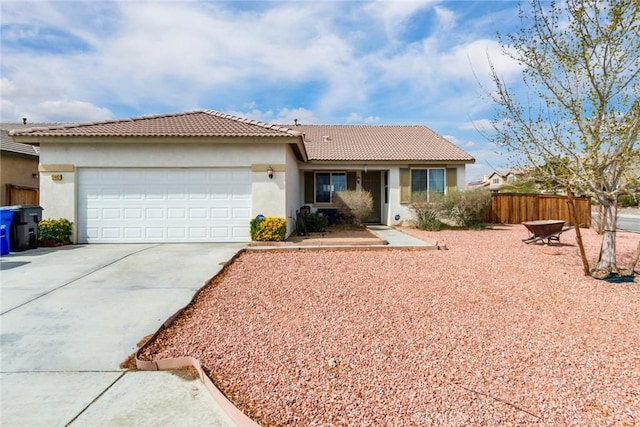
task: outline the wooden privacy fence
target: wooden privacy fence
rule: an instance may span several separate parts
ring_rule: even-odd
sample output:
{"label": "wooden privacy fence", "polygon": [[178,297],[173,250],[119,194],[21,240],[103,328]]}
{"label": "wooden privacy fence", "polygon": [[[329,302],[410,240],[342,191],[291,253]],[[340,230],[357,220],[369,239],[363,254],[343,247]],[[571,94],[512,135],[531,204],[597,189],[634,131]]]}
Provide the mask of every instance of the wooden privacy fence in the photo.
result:
{"label": "wooden privacy fence", "polygon": [[[567,225],[574,225],[573,219],[569,216],[568,197],[555,195],[535,194],[493,193],[491,200],[491,208],[485,220],[489,223],[518,224],[528,221],[543,220],[565,220]],[[591,225],[591,205],[589,199],[582,197],[573,197],[579,226],[588,229]]]}
{"label": "wooden privacy fence", "polygon": [[6,205],[39,205],[39,190],[36,188],[25,187],[8,184],[6,186]]}

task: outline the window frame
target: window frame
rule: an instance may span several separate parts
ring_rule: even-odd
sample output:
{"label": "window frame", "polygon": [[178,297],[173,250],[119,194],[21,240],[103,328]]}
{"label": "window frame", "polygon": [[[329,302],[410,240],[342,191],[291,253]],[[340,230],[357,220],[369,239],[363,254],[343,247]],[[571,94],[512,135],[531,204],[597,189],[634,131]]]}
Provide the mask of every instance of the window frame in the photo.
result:
{"label": "window frame", "polygon": [[[332,189],[329,192],[329,202],[322,201],[318,202],[317,181],[317,174],[329,174],[329,185],[334,187],[333,178],[334,175],[343,175],[344,179],[345,191],[348,187],[348,178],[347,171],[333,170],[328,171],[314,171],[314,187],[313,185],[314,193],[313,199],[314,201],[314,205],[329,206],[333,206],[333,196],[336,191]],[[341,189],[337,191],[342,191]]]}
{"label": "window frame", "polygon": [[[415,193],[427,193],[427,199],[429,198],[431,193],[430,188],[431,187],[430,182],[431,180],[430,175],[430,171],[434,171],[437,170],[442,171],[442,186],[443,190],[442,193],[436,191],[436,194],[447,195],[447,167],[435,167],[433,168],[410,168],[409,183],[409,190],[412,198]],[[425,171],[426,179],[426,191],[414,191],[413,184],[414,183],[413,176],[414,171]]]}

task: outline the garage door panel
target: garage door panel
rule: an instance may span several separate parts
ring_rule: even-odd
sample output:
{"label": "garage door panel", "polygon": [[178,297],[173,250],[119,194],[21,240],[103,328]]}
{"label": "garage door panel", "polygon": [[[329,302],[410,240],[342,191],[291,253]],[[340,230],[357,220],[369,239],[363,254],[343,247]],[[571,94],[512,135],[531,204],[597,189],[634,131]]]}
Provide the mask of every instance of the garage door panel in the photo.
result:
{"label": "garage door panel", "polygon": [[249,221],[250,219],[250,209],[242,207],[236,207],[231,209],[231,217],[234,218],[240,218],[245,219]]}
{"label": "garage door panel", "polygon": [[165,228],[161,227],[155,227],[149,226],[144,229],[145,235],[145,240],[152,240],[162,241],[166,240],[165,232]]}
{"label": "garage door panel", "polygon": [[228,227],[210,227],[210,231],[212,236],[217,239],[229,239],[230,237],[230,231]]}
{"label": "garage door panel", "polygon": [[101,237],[104,239],[120,240],[122,237],[122,232],[123,230],[119,227],[102,227],[100,231],[101,231]]}
{"label": "garage door panel", "polygon": [[122,220],[123,218],[122,212],[121,209],[113,208],[107,208],[101,210],[101,218],[104,220]]}
{"label": "garage door panel", "polygon": [[172,201],[183,201],[188,199],[187,194],[187,187],[178,187],[180,188],[175,188],[168,192],[167,196],[167,200]]}
{"label": "garage door panel", "polygon": [[124,238],[127,240],[131,239],[138,240],[142,240],[142,239],[144,235],[144,230],[140,227],[124,227],[123,232],[124,230]]}
{"label": "garage door panel", "polygon": [[103,169],[83,168],[79,170],[78,191],[79,196],[78,205],[79,213],[78,228],[80,242],[180,242],[249,241],[249,222],[251,218],[251,175],[249,169],[161,169],[127,168]]}
{"label": "garage door panel", "polygon": [[131,219],[139,220],[143,218],[143,210],[140,208],[124,208],[124,219],[127,220],[133,220]]}
{"label": "garage door panel", "polygon": [[124,195],[124,200],[130,202],[138,202],[144,200],[143,188],[136,186]]}
{"label": "garage door panel", "polygon": [[149,187],[145,189],[144,195],[146,200],[158,201],[162,201],[166,199],[166,195],[165,190],[163,187],[153,186],[155,185],[150,185]]}

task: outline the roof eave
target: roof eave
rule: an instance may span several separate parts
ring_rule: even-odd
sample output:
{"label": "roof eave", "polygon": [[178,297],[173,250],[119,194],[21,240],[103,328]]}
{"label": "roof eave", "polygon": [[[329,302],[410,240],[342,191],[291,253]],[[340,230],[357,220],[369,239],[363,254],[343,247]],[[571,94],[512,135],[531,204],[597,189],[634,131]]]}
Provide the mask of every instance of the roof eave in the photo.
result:
{"label": "roof eave", "polygon": [[428,163],[441,164],[439,163],[456,164],[471,164],[475,163],[475,158],[467,159],[448,159],[444,158],[440,159],[372,159],[352,159],[344,158],[340,159],[334,158],[335,159],[325,158],[309,158],[309,162],[340,162],[363,163],[393,163],[391,164],[400,163],[419,163],[423,164]]}

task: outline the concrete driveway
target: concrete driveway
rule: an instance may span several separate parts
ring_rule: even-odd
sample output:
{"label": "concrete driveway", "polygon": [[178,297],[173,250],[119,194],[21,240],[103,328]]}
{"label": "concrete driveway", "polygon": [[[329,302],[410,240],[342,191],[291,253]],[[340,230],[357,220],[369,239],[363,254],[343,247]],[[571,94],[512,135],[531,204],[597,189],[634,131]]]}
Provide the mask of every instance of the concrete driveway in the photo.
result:
{"label": "concrete driveway", "polygon": [[3,256],[0,260],[0,333],[0,404],[2,426],[62,426],[137,425],[224,426],[233,425],[198,379],[188,380],[169,372],[128,372],[120,369],[119,364],[136,349],[136,344],[144,337],[156,331],[167,318],[189,302],[197,290],[223,266],[244,245],[240,244],[137,244],[116,245],[80,245],[57,248],[41,248]]}

